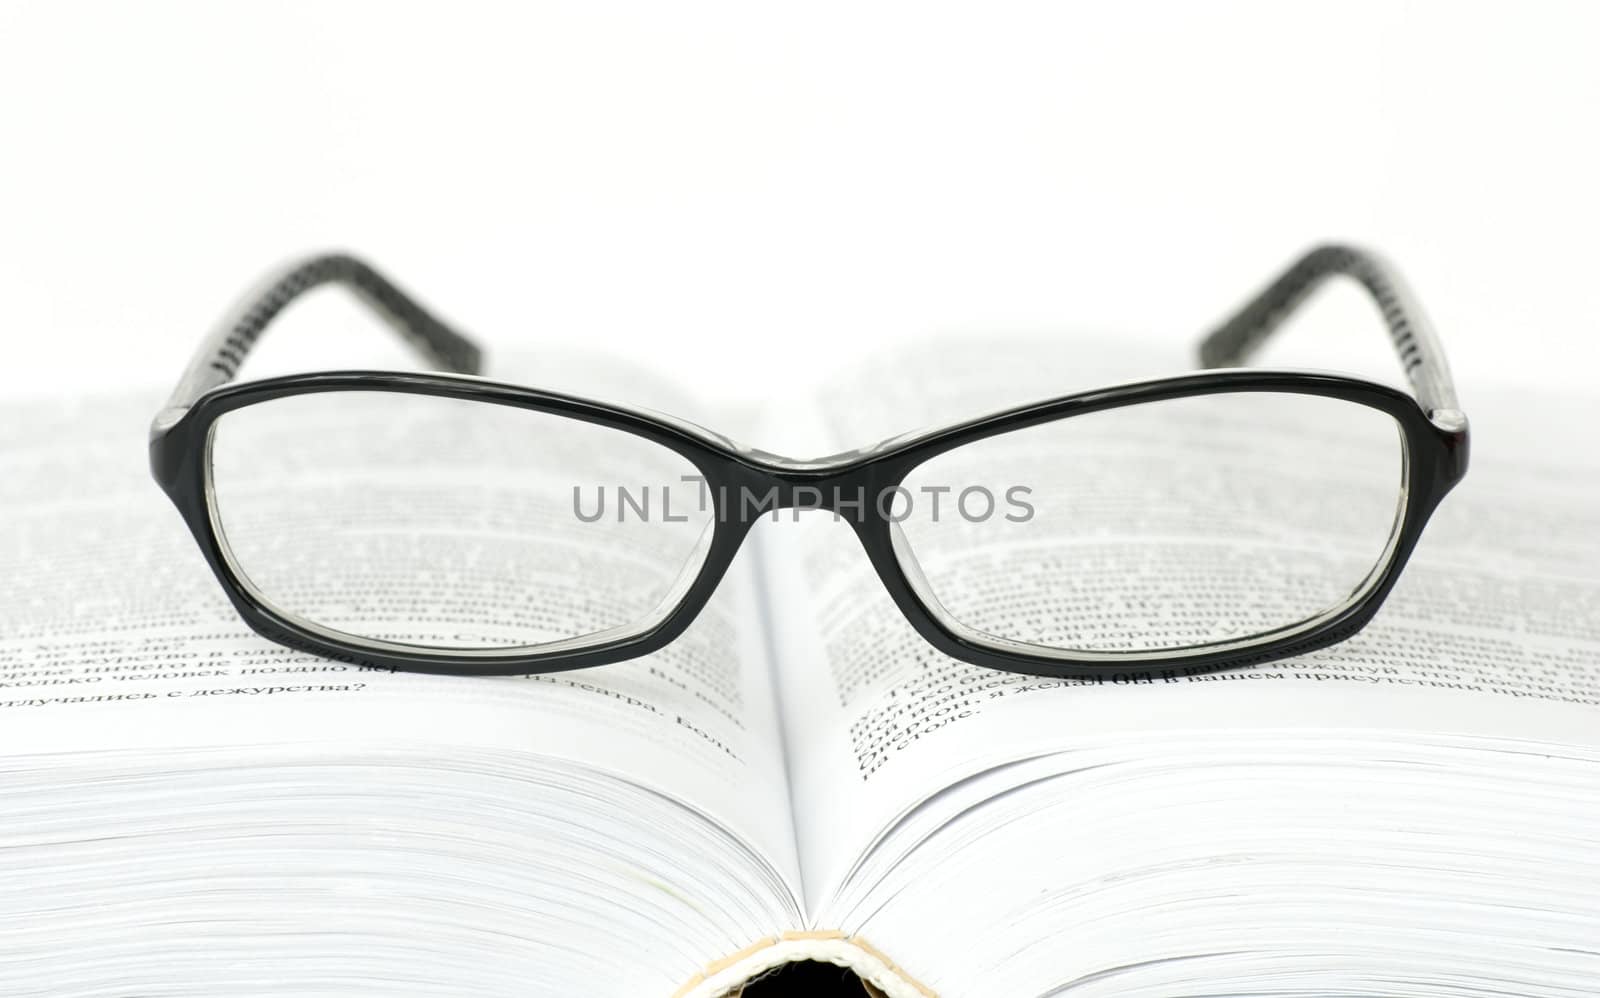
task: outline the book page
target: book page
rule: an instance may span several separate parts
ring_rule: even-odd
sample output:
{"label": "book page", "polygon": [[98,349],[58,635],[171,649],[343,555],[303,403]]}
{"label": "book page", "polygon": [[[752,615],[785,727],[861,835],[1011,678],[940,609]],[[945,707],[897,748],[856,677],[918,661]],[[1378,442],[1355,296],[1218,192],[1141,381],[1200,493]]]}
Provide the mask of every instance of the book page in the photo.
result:
{"label": "book page", "polygon": [[[324,659],[285,648],[252,633],[235,613],[178,515],[150,477],[146,464],[146,427],[161,398],[151,393],[122,399],[8,409],[0,421],[0,749],[8,755],[142,748],[346,743],[463,746],[527,752],[614,773],[710,815],[761,854],[793,892],[797,875],[770,667],[750,559],[741,557],[692,628],[657,655],[601,668],[526,677],[480,678],[399,674]],[[380,516],[364,526],[392,546],[423,542],[403,492],[391,492]],[[260,469],[286,496],[298,486],[295,466]],[[628,595],[594,583],[586,596],[597,603]],[[335,436],[340,428],[282,424],[280,430]],[[324,568],[303,580],[310,590],[338,583]],[[589,535],[566,528],[559,547],[568,554]],[[350,487],[362,487],[360,467],[352,467]]]}
{"label": "book page", "polygon": [[[1575,419],[1549,410],[1517,416],[1517,406],[1491,398],[1474,408],[1474,467],[1437,512],[1399,583],[1373,624],[1345,643],[1295,658],[1226,673],[1190,674],[1180,668],[1116,670],[1092,679],[1042,679],[972,667],[936,652],[903,620],[846,525],[814,513],[798,530],[766,532],[763,555],[779,622],[782,689],[798,813],[809,816],[800,839],[808,896],[825,904],[873,838],[918,801],[992,767],[1045,754],[1096,732],[1121,738],[1194,729],[1363,728],[1600,743],[1600,511],[1600,469],[1591,457],[1577,465],[1557,440],[1535,445]],[[840,388],[840,397],[876,398],[881,412],[825,403],[839,447],[875,438],[896,420],[912,425],[941,407],[954,419],[1030,399],[1021,393],[1041,380],[994,358],[1035,351],[1037,371],[1072,370],[1079,381],[1091,372],[1042,346],[969,350],[955,344],[863,374],[873,393]],[[1155,575],[1183,570],[1186,540],[1175,536],[1149,551],[1144,570]],[[1330,488],[1306,490],[1304,514],[1337,519],[1347,498]],[[1107,353],[1133,363],[1106,373],[1102,385],[1161,370],[1151,359],[1112,348]],[[993,587],[1005,572],[1003,544],[973,572],[973,584]],[[1030,484],[1046,490],[1055,467],[1038,454]],[[1297,442],[1269,439],[1275,428],[1263,427],[1265,453]],[[1255,598],[1277,599],[1269,572]],[[1081,386],[1068,382],[1033,396],[1040,399]]]}

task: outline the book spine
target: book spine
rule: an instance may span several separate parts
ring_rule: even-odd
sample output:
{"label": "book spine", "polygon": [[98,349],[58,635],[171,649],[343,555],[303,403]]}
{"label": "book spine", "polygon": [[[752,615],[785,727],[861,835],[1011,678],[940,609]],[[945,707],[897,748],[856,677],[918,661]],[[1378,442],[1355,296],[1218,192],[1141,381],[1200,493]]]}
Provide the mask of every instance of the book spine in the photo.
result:
{"label": "book spine", "polygon": [[780,935],[765,937],[734,953],[712,962],[678,989],[671,998],[737,998],[746,984],[787,962],[812,961],[831,963],[848,969],[863,980],[868,998],[938,998],[936,992],[918,981],[859,935],[851,937],[838,930],[788,931]]}

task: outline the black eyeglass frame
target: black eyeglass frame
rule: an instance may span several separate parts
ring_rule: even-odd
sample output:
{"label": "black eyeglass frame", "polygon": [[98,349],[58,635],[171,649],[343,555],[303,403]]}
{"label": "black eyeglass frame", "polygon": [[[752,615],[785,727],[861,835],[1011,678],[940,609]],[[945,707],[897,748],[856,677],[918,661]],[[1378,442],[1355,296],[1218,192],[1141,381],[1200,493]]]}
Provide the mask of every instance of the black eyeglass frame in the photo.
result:
{"label": "black eyeglass frame", "polygon": [[[1221,393],[1279,392],[1332,398],[1380,410],[1395,420],[1404,441],[1404,501],[1384,559],[1350,600],[1308,621],[1232,641],[1151,652],[1066,652],[979,634],[953,621],[917,578],[895,522],[877,502],[851,506],[849,521],[888,593],[917,632],[942,653],[985,668],[1050,677],[1084,677],[1167,669],[1199,674],[1281,659],[1341,642],[1370,622],[1397,581],[1435,507],[1467,471],[1470,432],[1436,341],[1393,271],[1368,252],[1332,245],[1310,253],[1202,342],[1201,363],[1216,369],[1076,393],[816,460],[799,461],[743,447],[693,424],[644,410],[478,378],[482,353],[366,265],[348,256],[325,256],[294,267],[255,297],[205,345],[151,429],[150,454],[153,476],[176,506],[233,606],[251,628],[275,642],[334,660],[402,671],[483,676],[546,673],[604,665],[648,654],[671,643],[689,626],[715,590],[754,523],[769,513],[799,507],[839,511],[838,496],[883,495],[924,462],[959,445],[1049,422],[1130,405]],[[370,640],[328,629],[276,610],[233,564],[215,519],[209,479],[209,442],[217,418],[236,409],[294,395],[343,391],[392,392],[483,402],[561,416],[634,434],[680,453],[703,474],[714,517],[713,535],[698,573],[675,607],[639,631],[579,647],[443,650]],[[293,298],[322,283],[344,283],[388,318],[432,360],[457,374],[346,370],[229,384],[260,332]],[[1377,298],[1417,396],[1369,380],[1337,374],[1235,367],[1327,276],[1352,276]],[[771,495],[774,504],[753,508],[728,496]]]}

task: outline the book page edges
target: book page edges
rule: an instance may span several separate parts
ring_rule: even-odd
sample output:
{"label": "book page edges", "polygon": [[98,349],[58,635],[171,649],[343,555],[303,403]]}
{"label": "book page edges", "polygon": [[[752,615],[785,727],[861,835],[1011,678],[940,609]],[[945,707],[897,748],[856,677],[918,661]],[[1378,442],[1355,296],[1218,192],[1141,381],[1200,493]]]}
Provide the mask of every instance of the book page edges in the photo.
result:
{"label": "book page edges", "polygon": [[848,937],[836,930],[786,932],[779,936],[765,937],[738,951],[709,964],[675,992],[672,998],[736,998],[746,984],[788,962],[809,960],[834,964],[848,969],[866,982],[870,998],[938,998],[936,992],[919,982],[860,936]]}

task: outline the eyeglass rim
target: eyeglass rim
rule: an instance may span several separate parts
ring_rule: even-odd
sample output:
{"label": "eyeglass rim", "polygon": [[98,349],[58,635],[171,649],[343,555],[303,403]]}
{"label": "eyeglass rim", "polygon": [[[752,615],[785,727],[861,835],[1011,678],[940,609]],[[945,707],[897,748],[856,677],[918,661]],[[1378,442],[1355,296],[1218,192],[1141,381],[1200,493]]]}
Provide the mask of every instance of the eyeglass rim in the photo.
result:
{"label": "eyeglass rim", "polygon": [[487,402],[564,416],[629,432],[675,450],[698,468],[714,491],[777,486],[791,500],[795,486],[864,488],[876,495],[940,452],[998,434],[1077,415],[1145,402],[1230,392],[1295,392],[1351,401],[1385,411],[1399,423],[1407,452],[1408,505],[1378,580],[1362,596],[1315,626],[1262,642],[1177,657],[1129,652],[1110,662],[1096,654],[1050,655],[987,646],[947,625],[918,593],[894,547],[889,520],[869,513],[851,522],[878,576],[915,630],[939,650],[973,664],[1005,671],[1064,678],[1179,665],[1187,671],[1210,671],[1285,657],[1342,640],[1370,621],[1399,575],[1435,506],[1467,470],[1467,429],[1434,421],[1413,396],[1374,381],[1328,372],[1243,368],[1216,369],[1099,388],[1014,407],[815,460],[796,460],[750,448],[684,420],[650,410],[466,375],[364,370],[320,372],[225,384],[202,394],[180,417],[152,432],[150,452],[153,475],[174,503],[236,610],[251,628],[271,640],[330,659],[378,668],[457,675],[513,675],[562,671],[614,663],[654,652],[677,638],[703,609],[759,515],[729,517],[718,507],[709,552],[678,605],[648,627],[594,644],[554,651],[519,649],[431,649],[366,640],[309,624],[276,609],[237,573],[226,554],[209,497],[208,443],[213,425],[226,412],[288,396],[334,391],[396,392]]}

